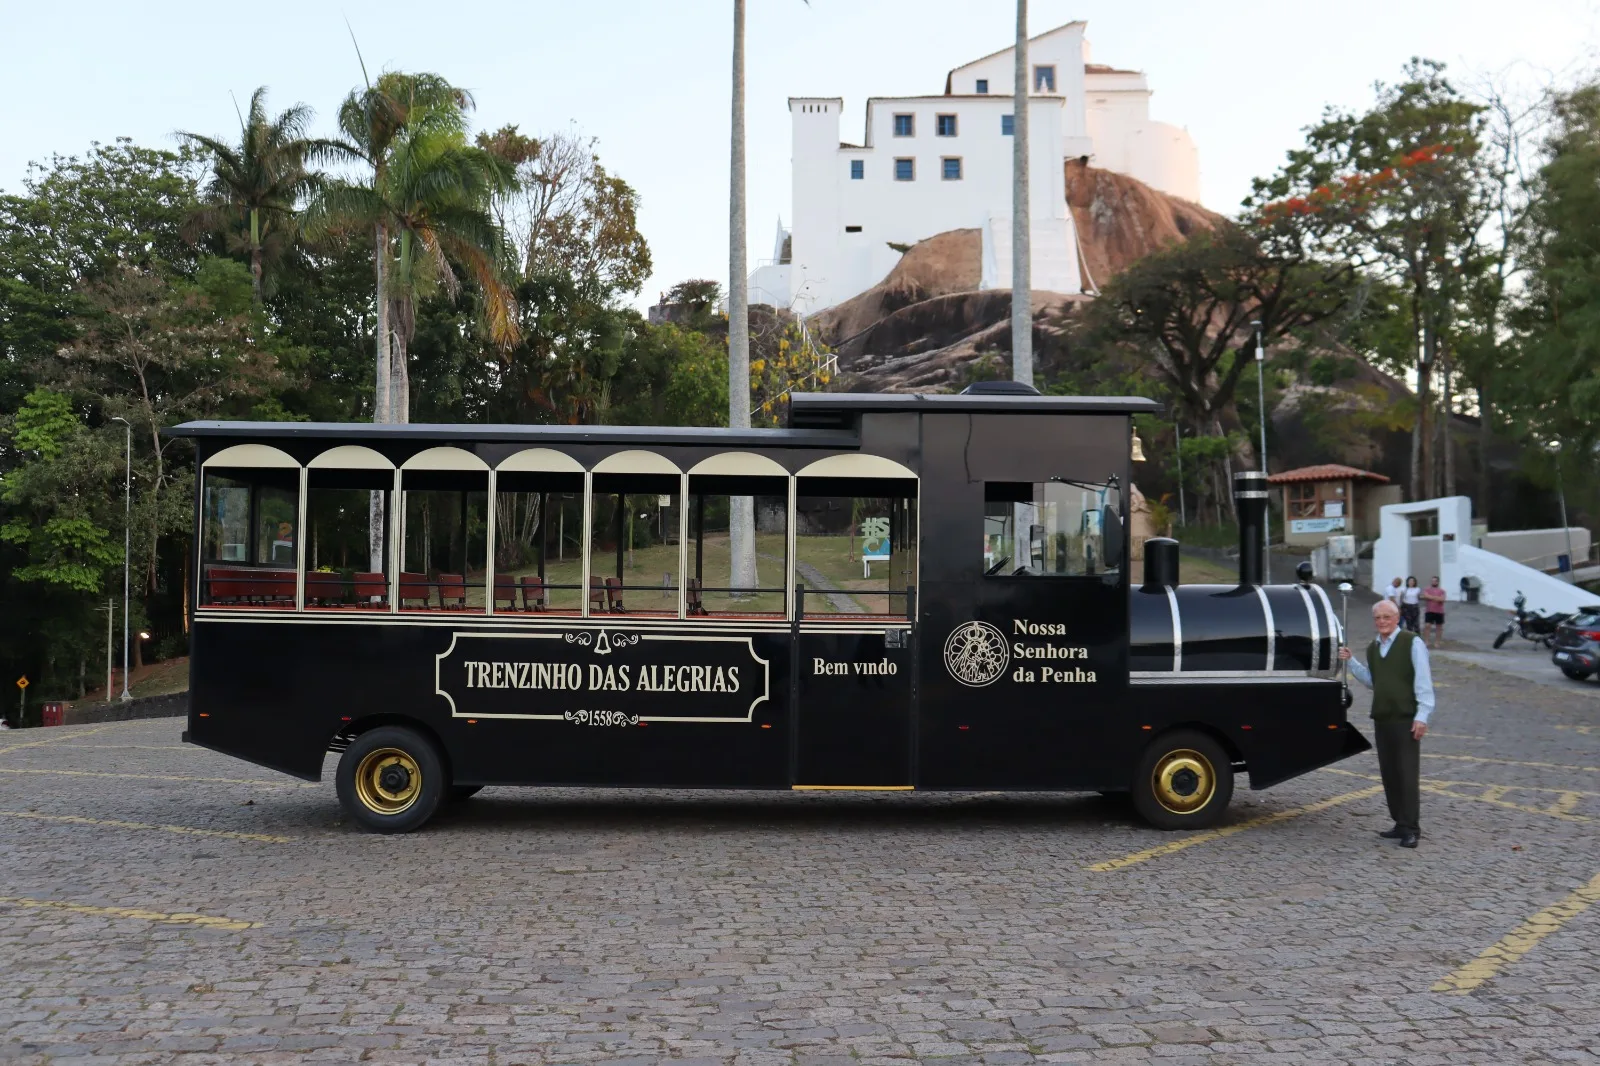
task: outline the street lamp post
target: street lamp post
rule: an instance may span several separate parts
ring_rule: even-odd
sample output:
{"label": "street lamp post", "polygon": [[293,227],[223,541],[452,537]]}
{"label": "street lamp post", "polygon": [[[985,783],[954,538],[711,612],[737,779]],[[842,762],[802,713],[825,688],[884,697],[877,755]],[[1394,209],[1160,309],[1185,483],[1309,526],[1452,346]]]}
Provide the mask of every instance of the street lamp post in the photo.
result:
{"label": "street lamp post", "polygon": [[1568,567],[1566,574],[1566,580],[1571,583],[1576,567],[1565,503],[1563,482],[1560,459],[1562,443],[1559,439],[1547,442],[1546,448],[1555,458],[1561,521],[1567,549]]}
{"label": "street lamp post", "polygon": [[[1268,476],[1268,470],[1266,436],[1267,412],[1264,396],[1264,342],[1261,320],[1253,320],[1251,324],[1255,329],[1255,358],[1258,374],[1258,399],[1260,430],[1260,464],[1263,477]],[[1265,582],[1271,584],[1270,539],[1270,509],[1266,521],[1263,522],[1263,561]]]}
{"label": "street lamp post", "polygon": [[[130,640],[129,610],[130,592],[131,542],[131,425],[125,417],[113,416],[112,421],[122,422],[126,429],[125,462],[125,536],[123,618],[124,622],[123,647],[123,689],[119,697],[122,702],[132,699],[129,684],[130,660],[129,656]],[[109,689],[107,695],[109,701]]]}

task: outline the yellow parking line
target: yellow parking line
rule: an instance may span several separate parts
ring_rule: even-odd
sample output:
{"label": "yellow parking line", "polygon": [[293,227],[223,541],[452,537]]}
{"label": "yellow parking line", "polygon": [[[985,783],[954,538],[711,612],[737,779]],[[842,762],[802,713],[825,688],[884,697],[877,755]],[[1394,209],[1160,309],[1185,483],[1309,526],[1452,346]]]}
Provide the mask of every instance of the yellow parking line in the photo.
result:
{"label": "yellow parking line", "polygon": [[1421,757],[1428,758],[1518,766],[1600,773],[1600,767],[1541,762],[1508,760],[1473,756],[1424,752]]}
{"label": "yellow parking line", "polygon": [[12,768],[0,767],[0,774],[26,774],[128,779],[256,785],[269,788],[296,788],[319,787],[318,783],[306,782],[293,782],[184,775],[144,774],[56,769]]}
{"label": "yellow parking line", "polygon": [[242,930],[260,927],[261,923],[237,920],[191,913],[167,913],[131,908],[93,906],[54,900],[44,900],[16,897],[0,897],[0,903],[27,908],[54,909],[95,916],[132,919],[175,924],[184,924],[231,930]]}
{"label": "yellow parking line", "polygon": [[1288,820],[1381,793],[1381,785],[1351,792],[1254,818],[1240,823],[1202,831],[1166,844],[1088,866],[1088,870],[1095,872],[1110,872],[1256,828]]}
{"label": "yellow parking line", "polygon": [[[1544,815],[1567,821],[1588,822],[1594,820],[1589,816],[1570,813],[1582,797],[1600,796],[1600,792],[1519,785],[1501,785],[1478,782],[1423,778],[1419,786],[1422,791],[1485,803],[1523,812]],[[1509,791],[1520,791],[1551,794],[1558,798],[1543,807],[1515,803],[1499,798]],[[1326,766],[1322,772],[1380,781],[1379,775],[1365,774]],[[1467,788],[1479,790],[1474,794],[1456,790]]]}
{"label": "yellow parking line", "polygon": [[32,812],[0,810],[0,816],[12,817],[69,824],[143,830],[157,830],[181,834],[245,840],[267,843],[292,843],[292,838],[273,835],[204,829],[175,825],[144,823],[93,818],[71,815],[57,815]]}
{"label": "yellow parking line", "polygon": [[1502,969],[1514,963],[1531,950],[1544,938],[1557,931],[1570,920],[1585,911],[1600,898],[1600,873],[1559,901],[1532,915],[1514,930],[1478,955],[1475,959],[1443,978],[1432,986],[1432,991],[1463,996],[1497,975]]}
{"label": "yellow parking line", "polygon": [[79,732],[56,736],[43,740],[14,744],[4,747],[0,747],[0,755],[18,750],[67,742],[82,737],[105,731],[120,723],[112,723]]}

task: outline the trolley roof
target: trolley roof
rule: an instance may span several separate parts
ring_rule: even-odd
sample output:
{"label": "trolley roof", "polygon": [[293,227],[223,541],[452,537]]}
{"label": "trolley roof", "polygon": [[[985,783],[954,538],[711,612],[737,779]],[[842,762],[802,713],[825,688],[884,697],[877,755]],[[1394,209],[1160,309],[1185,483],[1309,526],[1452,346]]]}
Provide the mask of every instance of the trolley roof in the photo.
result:
{"label": "trolley roof", "polygon": [[865,413],[1110,414],[1156,413],[1162,407],[1157,402],[1139,397],[828,393],[794,395],[791,399],[790,429],[737,429],[692,427],[489,424],[398,424],[205,420],[188,422],[163,431],[173,437],[426,441],[468,439],[487,442],[643,443],[653,441],[663,444],[760,447],[854,447],[860,415]]}

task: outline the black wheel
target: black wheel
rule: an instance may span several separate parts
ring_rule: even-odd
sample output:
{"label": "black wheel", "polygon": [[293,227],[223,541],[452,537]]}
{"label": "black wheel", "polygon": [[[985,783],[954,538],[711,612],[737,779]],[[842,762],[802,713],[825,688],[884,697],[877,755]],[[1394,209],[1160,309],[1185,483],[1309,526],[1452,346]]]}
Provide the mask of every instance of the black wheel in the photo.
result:
{"label": "black wheel", "polygon": [[1151,743],[1140,760],[1131,791],[1134,806],[1140,815],[1157,828],[1168,830],[1207,828],[1220,820],[1231,800],[1233,786],[1232,761],[1218,742],[1207,734],[1191,730],[1178,730],[1163,735]]}
{"label": "black wheel", "polygon": [[1493,647],[1497,649],[1501,648],[1507,640],[1511,634],[1511,631],[1507,630],[1498,635],[1493,642]]}
{"label": "black wheel", "polygon": [[1568,678],[1577,681],[1582,681],[1587,679],[1591,676],[1592,672],[1568,666],[1562,666],[1560,671]]}
{"label": "black wheel", "polygon": [[359,735],[341,757],[336,776],[336,788],[342,808],[363,828],[380,834],[410,832],[422,826],[436,811],[448,787],[442,761],[433,744],[415,731],[403,727],[384,726]]}
{"label": "black wheel", "polygon": [[470,798],[480,792],[484,786],[479,785],[471,786],[454,785],[450,787],[449,798],[452,802],[459,802]]}

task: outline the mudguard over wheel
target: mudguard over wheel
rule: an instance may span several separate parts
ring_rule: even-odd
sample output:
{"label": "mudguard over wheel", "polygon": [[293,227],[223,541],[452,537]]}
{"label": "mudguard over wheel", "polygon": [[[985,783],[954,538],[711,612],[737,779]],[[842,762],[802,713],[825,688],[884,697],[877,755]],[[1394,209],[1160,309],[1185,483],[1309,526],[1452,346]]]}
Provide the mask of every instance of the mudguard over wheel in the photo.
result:
{"label": "mudguard over wheel", "polygon": [[336,774],[336,790],[344,811],[363,828],[380,834],[410,832],[422,826],[435,812],[449,787],[440,756],[431,742],[414,730],[396,726],[383,726],[359,735],[342,755]]}
{"label": "mudguard over wheel", "polygon": [[1176,730],[1155,738],[1141,757],[1130,792],[1136,809],[1154,827],[1167,830],[1207,828],[1217,823],[1224,815],[1233,793],[1232,761],[1219,743],[1209,735],[1195,730]]}

